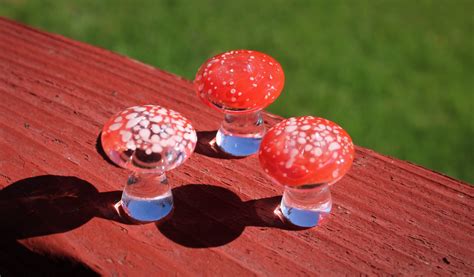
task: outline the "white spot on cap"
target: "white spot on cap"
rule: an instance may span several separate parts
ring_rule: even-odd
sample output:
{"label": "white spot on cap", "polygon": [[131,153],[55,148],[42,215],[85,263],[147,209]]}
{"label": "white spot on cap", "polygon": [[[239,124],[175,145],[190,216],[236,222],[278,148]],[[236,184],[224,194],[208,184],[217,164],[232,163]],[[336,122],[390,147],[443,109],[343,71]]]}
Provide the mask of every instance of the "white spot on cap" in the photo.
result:
{"label": "white spot on cap", "polygon": [[126,131],[122,133],[122,140],[123,142],[127,142],[131,139],[132,135],[132,133],[128,131]]}
{"label": "white spot on cap", "polygon": [[168,140],[162,140],[158,143],[163,147],[167,147],[168,145]]}
{"label": "white spot on cap", "polygon": [[137,116],[139,114],[137,113],[132,113],[128,114],[125,118],[127,119],[131,119]]}
{"label": "white spot on cap", "polygon": [[300,144],[305,144],[306,143],[306,139],[302,137],[298,137],[297,142]]}
{"label": "white spot on cap", "polygon": [[140,123],[141,126],[146,127],[149,125],[149,121],[145,119],[146,120],[142,120]]}
{"label": "white spot on cap", "polygon": [[322,151],[321,148],[317,147],[314,151],[315,151],[315,155],[319,157],[320,156],[322,155]]}
{"label": "white spot on cap", "polygon": [[139,132],[140,137],[145,141],[147,141],[151,133],[149,129],[141,129]]}
{"label": "white spot on cap", "polygon": [[151,128],[151,130],[155,133],[159,133],[161,130],[162,129],[158,126],[160,125],[154,124],[153,124]]}
{"label": "white spot on cap", "polygon": [[161,109],[157,110],[157,113],[164,115],[167,115],[168,111],[168,110],[164,108],[159,108]]}
{"label": "white spot on cap", "polygon": [[136,146],[133,140],[129,140],[126,145],[127,148],[131,150],[135,150],[136,148]]}
{"label": "white spot on cap", "polygon": [[167,127],[165,131],[167,131],[165,132],[171,135],[175,134],[175,130],[171,128],[168,127],[168,129]]}
{"label": "white spot on cap", "polygon": [[191,140],[192,139],[192,135],[189,133],[185,133],[183,136],[185,140]]}
{"label": "white spot on cap", "polygon": [[128,121],[126,125],[126,128],[131,128],[138,124],[144,117],[140,116],[142,117],[139,117],[133,118]]}
{"label": "white spot on cap", "polygon": [[157,123],[162,121],[163,117],[160,115],[150,118],[150,121],[155,122]]}
{"label": "white spot on cap", "polygon": [[159,144],[153,144],[152,148],[151,149],[152,152],[157,153],[161,152],[163,149]]}
{"label": "white spot on cap", "polygon": [[132,109],[137,112],[141,112],[146,110],[146,108],[137,106],[135,107],[132,108]]}
{"label": "white spot on cap", "polygon": [[308,130],[312,127],[309,125],[303,125],[300,129],[304,131],[307,130]]}
{"label": "white spot on cap", "polygon": [[285,132],[289,133],[294,131],[298,128],[297,127],[296,125],[289,125],[291,126],[287,126],[285,129]]}
{"label": "white spot on cap", "polygon": [[197,141],[197,137],[195,132],[192,132],[190,136],[190,141],[194,143],[198,142]]}
{"label": "white spot on cap", "polygon": [[151,140],[152,143],[156,143],[160,141],[161,140],[159,136],[155,134],[156,135],[152,135],[150,140]]}
{"label": "white spot on cap", "polygon": [[114,131],[119,129],[122,125],[122,123],[117,123],[110,125],[109,128],[110,131]]}
{"label": "white spot on cap", "polygon": [[331,151],[335,151],[334,150],[340,149],[340,147],[339,143],[336,142],[332,142],[329,146],[329,148],[327,148]]}

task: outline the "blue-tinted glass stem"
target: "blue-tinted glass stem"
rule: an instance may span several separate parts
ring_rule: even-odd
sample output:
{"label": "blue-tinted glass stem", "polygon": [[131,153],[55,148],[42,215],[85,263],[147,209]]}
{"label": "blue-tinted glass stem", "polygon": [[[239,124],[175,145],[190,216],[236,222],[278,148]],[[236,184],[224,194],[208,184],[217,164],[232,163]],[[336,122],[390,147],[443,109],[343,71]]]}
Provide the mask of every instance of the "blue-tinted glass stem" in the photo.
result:
{"label": "blue-tinted glass stem", "polygon": [[247,113],[226,113],[220,129],[219,130],[216,136],[216,142],[220,149],[225,152],[234,156],[246,156],[257,153],[263,136],[265,133],[265,128],[263,122],[263,120],[260,109],[259,111]]}
{"label": "blue-tinted glass stem", "polygon": [[134,172],[129,177],[127,184],[123,190],[122,199],[122,206],[125,212],[132,218],[138,221],[144,222],[157,221],[167,216],[173,210],[173,200],[170,186],[165,174],[147,173],[138,173]]}
{"label": "blue-tinted glass stem", "polygon": [[305,228],[317,226],[330,212],[332,207],[332,199],[328,183],[323,184],[307,185],[296,187],[292,187],[286,186],[285,189],[280,206],[281,212],[288,222],[296,226]]}

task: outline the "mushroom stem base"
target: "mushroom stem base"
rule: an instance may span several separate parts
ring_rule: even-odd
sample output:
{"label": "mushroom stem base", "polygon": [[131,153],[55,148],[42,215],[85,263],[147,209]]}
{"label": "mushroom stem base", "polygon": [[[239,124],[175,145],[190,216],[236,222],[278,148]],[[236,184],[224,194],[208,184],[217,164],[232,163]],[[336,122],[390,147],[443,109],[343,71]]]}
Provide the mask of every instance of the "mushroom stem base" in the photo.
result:
{"label": "mushroom stem base", "polygon": [[281,213],[286,221],[295,226],[303,228],[310,228],[321,224],[322,220],[328,216],[332,207],[332,199],[328,184],[319,184],[314,186],[294,187],[290,187],[286,186],[285,189],[280,206]]}
{"label": "mushroom stem base", "polygon": [[233,156],[241,156],[239,157],[248,156],[257,153],[262,139],[265,133],[265,129],[263,123],[263,119],[261,115],[261,111],[241,114],[225,114],[224,120],[216,136],[216,143],[222,151]]}
{"label": "mushroom stem base", "polygon": [[141,222],[148,222],[157,221],[164,218],[172,212],[173,208],[173,199],[170,186],[168,182],[165,174],[145,173],[132,173],[129,177],[127,184],[123,190],[121,202],[122,207],[126,214],[134,220]]}

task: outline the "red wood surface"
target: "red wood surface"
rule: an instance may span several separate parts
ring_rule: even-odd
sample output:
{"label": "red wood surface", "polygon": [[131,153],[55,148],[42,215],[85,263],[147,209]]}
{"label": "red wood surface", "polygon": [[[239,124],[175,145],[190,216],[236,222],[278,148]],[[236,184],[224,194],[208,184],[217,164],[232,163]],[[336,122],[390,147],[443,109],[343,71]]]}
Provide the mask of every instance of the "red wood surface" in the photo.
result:
{"label": "red wood surface", "polygon": [[[328,221],[321,227],[301,231],[289,230],[274,217],[273,211],[280,199],[282,188],[273,186],[260,171],[256,157],[229,159],[216,153],[206,143],[219,126],[221,115],[204,106],[197,98],[189,81],[125,57],[56,35],[43,32],[0,18],[0,188],[0,234],[0,276],[22,273],[64,273],[144,276],[148,273],[166,275],[269,275],[422,274],[429,275],[474,274],[474,188],[467,184],[418,166],[378,154],[370,150],[358,147],[354,164],[348,175],[332,187],[334,206]],[[197,152],[183,165],[168,175],[174,189],[176,209],[172,218],[161,224],[133,225],[120,218],[113,207],[127,178],[127,172],[109,163],[104,157],[97,140],[102,126],[110,116],[126,107],[138,104],[159,104],[180,112],[191,120],[199,133],[200,140]],[[268,113],[264,118],[269,126],[281,119]]]}

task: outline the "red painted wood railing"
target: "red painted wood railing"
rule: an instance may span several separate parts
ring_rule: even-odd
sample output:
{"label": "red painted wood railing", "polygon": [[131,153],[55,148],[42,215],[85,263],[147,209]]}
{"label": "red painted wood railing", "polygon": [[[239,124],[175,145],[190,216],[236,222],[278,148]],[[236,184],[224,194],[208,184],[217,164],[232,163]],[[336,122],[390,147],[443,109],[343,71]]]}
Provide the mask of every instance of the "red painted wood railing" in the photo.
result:
{"label": "red painted wood railing", "polygon": [[[206,144],[218,127],[221,116],[202,105],[196,98],[189,81],[119,55],[56,35],[40,31],[0,18],[0,189],[0,275],[31,273],[121,274],[140,276],[150,273],[161,274],[237,275],[241,274],[284,275],[400,274],[449,275],[474,274],[474,188],[467,184],[410,163],[390,158],[359,147],[353,167],[347,176],[332,188],[334,207],[328,221],[321,227],[300,231],[288,230],[272,215],[282,191],[263,176],[255,157],[234,160],[221,157]],[[161,224],[132,225],[121,219],[113,208],[128,174],[106,161],[97,140],[102,126],[112,114],[128,106],[147,103],[159,104],[176,110],[192,120],[199,133],[200,141],[197,151],[189,161],[170,174],[176,201],[175,213],[171,219]],[[265,120],[270,126],[281,118],[266,113]]]}

